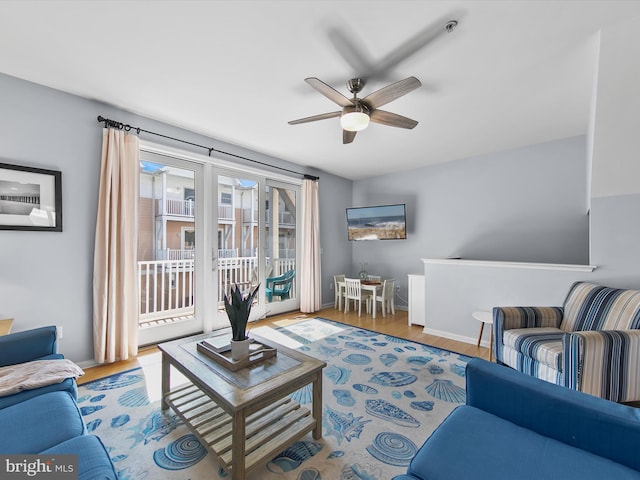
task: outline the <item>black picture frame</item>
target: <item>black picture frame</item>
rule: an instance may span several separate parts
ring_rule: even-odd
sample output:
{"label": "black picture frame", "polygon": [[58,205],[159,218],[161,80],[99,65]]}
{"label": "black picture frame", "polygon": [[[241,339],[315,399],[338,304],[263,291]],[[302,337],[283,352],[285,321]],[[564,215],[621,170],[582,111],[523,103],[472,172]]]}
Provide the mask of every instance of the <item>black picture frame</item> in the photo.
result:
{"label": "black picture frame", "polygon": [[0,230],[18,230],[62,232],[62,173],[58,171],[10,164],[0,162]]}

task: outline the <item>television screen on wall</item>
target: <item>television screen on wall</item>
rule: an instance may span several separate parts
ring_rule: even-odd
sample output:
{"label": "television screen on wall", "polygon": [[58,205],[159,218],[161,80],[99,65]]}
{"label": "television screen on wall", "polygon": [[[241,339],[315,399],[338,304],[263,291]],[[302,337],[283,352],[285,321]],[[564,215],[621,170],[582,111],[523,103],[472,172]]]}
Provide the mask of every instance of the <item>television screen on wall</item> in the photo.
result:
{"label": "television screen on wall", "polygon": [[353,241],[370,240],[387,240],[406,239],[406,217],[405,204],[398,204],[394,205],[388,205],[347,208],[346,213],[348,233],[348,239]]}

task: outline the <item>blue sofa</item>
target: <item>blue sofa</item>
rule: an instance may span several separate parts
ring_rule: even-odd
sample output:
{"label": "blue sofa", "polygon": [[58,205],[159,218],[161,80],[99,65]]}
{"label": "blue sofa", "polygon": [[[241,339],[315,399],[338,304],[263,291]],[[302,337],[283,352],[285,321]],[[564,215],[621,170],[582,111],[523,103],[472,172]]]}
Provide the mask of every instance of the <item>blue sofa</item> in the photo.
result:
{"label": "blue sofa", "polygon": [[393,480],[484,480],[523,480],[560,479],[565,480],[640,479],[640,456],[637,449],[640,444],[640,410],[572,390],[531,377],[504,366],[473,358],[468,364],[466,370],[467,402],[453,411],[425,442],[411,462],[406,474],[396,476]]}
{"label": "blue sofa", "polygon": [[[33,454],[51,455],[70,454],[78,455],[78,480],[116,480],[117,476],[107,451],[98,437],[88,434],[80,411],[77,405],[77,388],[75,379],[68,378],[59,383],[0,397],[0,453],[28,455]],[[56,328],[51,326],[16,333],[0,337],[0,367],[40,360],[60,359],[64,357],[57,352]]]}

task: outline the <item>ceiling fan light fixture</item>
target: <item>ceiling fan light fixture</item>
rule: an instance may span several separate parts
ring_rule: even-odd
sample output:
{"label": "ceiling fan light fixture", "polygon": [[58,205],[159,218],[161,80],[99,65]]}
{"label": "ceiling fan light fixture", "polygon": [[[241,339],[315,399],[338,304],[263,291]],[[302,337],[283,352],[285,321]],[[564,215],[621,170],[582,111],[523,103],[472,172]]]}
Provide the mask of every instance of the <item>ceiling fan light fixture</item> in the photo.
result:
{"label": "ceiling fan light fixture", "polygon": [[359,104],[355,104],[357,105],[344,107],[343,110],[340,121],[342,129],[353,132],[357,132],[365,129],[369,124],[370,118],[365,108]]}

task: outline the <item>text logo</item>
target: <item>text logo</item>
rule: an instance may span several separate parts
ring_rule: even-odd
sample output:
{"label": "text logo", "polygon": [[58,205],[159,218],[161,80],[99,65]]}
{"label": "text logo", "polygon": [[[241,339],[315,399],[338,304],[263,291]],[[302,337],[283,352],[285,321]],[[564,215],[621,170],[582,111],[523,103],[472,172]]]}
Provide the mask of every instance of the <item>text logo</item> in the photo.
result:
{"label": "text logo", "polygon": [[65,454],[63,455],[0,455],[0,480],[28,480],[32,479],[65,480],[78,480],[78,455]]}

